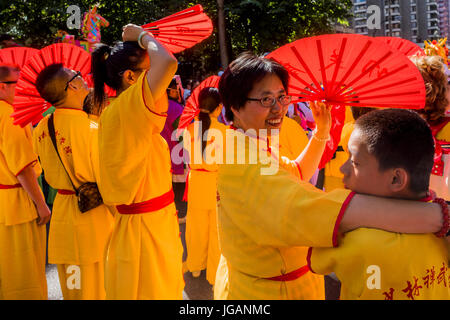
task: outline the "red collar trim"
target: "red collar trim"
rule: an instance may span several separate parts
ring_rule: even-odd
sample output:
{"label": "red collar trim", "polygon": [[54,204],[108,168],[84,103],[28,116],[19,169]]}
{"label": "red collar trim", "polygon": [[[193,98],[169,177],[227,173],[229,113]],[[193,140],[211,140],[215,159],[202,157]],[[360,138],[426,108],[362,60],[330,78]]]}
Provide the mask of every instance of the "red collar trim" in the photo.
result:
{"label": "red collar trim", "polygon": [[429,202],[435,199],[436,198],[436,194],[433,190],[429,190],[426,197],[423,198],[418,201],[425,202]]}

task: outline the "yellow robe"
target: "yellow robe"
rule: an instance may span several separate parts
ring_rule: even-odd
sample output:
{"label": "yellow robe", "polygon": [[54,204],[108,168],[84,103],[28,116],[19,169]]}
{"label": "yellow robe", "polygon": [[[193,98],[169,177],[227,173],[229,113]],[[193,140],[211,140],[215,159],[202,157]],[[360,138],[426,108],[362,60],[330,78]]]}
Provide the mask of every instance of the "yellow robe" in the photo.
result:
{"label": "yellow robe", "polygon": [[[294,120],[285,116],[282,125],[279,136],[279,153],[281,157],[285,157],[289,159],[296,159],[301,154],[308,144],[309,142],[308,136],[301,126]],[[306,298],[321,300],[325,299],[324,284],[324,277],[311,273],[309,273],[305,275],[304,274],[301,285],[302,285],[301,291],[309,291],[310,295]],[[306,259],[308,247],[298,247],[297,250],[302,253],[298,257],[302,257],[302,261],[299,260],[299,265],[307,265]]]}
{"label": "yellow robe", "polygon": [[[102,205],[82,214],[79,210],[76,195],[65,195],[57,193],[54,203],[49,235],[48,254],[49,263],[57,264],[61,287],[65,299],[105,299],[103,268],[107,243],[112,232],[113,218],[107,207]],[[86,182],[98,182],[98,163],[97,124],[89,119],[87,114],[81,110],[64,108],[59,108],[54,113],[54,124],[59,153],[76,187]],[[73,190],[72,185],[60,161],[49,136],[47,115],[39,124],[33,132],[33,139],[34,147],[39,156],[48,183],[53,189]],[[71,270],[70,265],[81,267],[80,280],[84,284],[79,288],[70,284],[71,279],[76,275]],[[83,269],[94,269],[92,273]]]}
{"label": "yellow robe", "polygon": [[185,148],[189,151],[190,158],[189,165],[190,169],[188,179],[188,203],[186,221],[186,233],[187,259],[186,264],[189,271],[199,271],[206,268],[206,278],[211,285],[214,285],[216,272],[220,257],[220,251],[218,242],[217,225],[217,174],[218,166],[223,160],[214,158],[219,155],[214,150],[223,150],[224,139],[219,139],[219,137],[212,137],[214,129],[225,139],[226,126],[215,119],[217,118],[211,115],[211,124],[209,130],[208,142],[205,149],[205,155],[208,157],[206,163],[201,156],[197,157],[194,156],[194,147],[201,153],[201,142],[198,138],[198,122],[191,123],[187,128],[189,136],[185,135],[183,141],[190,140],[190,144],[185,144]]}
{"label": "yellow robe", "polygon": [[[314,289],[315,280],[307,273],[298,279],[290,281],[276,281],[265,279],[288,273],[303,267],[306,260],[305,250],[299,246],[309,246],[313,243],[317,246],[330,247],[337,242],[337,231],[341,215],[345,212],[343,204],[349,194],[349,190],[339,190],[326,194],[308,183],[301,181],[297,165],[286,158],[273,162],[268,162],[264,141],[259,140],[258,147],[254,147],[257,139],[247,137],[245,147],[239,148],[227,143],[227,153],[234,152],[235,164],[224,164],[219,167],[218,178],[218,190],[220,198],[218,205],[218,220],[220,245],[224,259],[221,260],[217,274],[214,295],[215,299],[313,299],[323,295],[323,284],[318,288]],[[243,150],[246,160],[243,164],[237,164],[236,160]],[[262,156],[253,165],[249,161],[255,159],[255,152]],[[236,131],[238,136],[244,135]],[[275,155],[269,159],[274,161]]]}
{"label": "yellow robe", "polygon": [[340,240],[338,248],[312,248],[309,258],[311,270],[321,274],[327,274],[334,272],[341,281],[341,300],[354,300],[358,299],[367,300],[450,300],[449,272],[447,251],[444,240],[437,238],[434,234],[410,235],[387,232],[375,229],[361,228],[345,234]]}
{"label": "yellow robe", "polygon": [[279,137],[279,154],[290,159],[296,159],[303,151],[307,145],[309,141],[306,133],[298,123],[294,120],[286,116],[283,119],[282,128],[281,126]]}
{"label": "yellow robe", "polygon": [[[36,222],[38,215],[34,204],[25,189],[20,187],[8,189],[0,189],[0,300],[6,299],[10,300],[25,299],[47,299],[47,283],[45,273],[46,231],[45,225],[38,226]],[[17,176],[23,169],[30,165],[34,166],[34,170],[37,178],[42,171],[32,147],[31,136],[31,131],[29,127],[21,128],[13,124],[13,120],[10,116],[14,108],[6,102],[0,100],[0,184],[9,186],[19,184]]]}
{"label": "yellow robe", "polygon": [[[111,205],[127,205],[153,199],[166,193],[172,189],[171,164],[168,145],[160,134],[165,124],[168,103],[166,95],[158,101],[146,100],[143,94],[145,90],[151,98],[150,88],[145,77],[147,73],[143,73],[136,83],[116,97],[100,115],[99,130],[100,179],[99,187],[105,203]],[[107,299],[181,299],[184,283],[182,272],[182,254],[183,250],[180,238],[175,204],[173,203],[160,210],[141,214],[121,214],[116,211],[114,229],[108,250],[105,277]]]}

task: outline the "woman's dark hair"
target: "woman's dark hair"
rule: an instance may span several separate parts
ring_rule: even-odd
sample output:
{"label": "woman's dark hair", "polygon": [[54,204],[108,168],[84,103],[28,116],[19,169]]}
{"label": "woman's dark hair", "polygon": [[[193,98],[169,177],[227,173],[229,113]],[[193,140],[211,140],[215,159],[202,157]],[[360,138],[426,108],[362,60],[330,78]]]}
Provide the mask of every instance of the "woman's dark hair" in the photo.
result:
{"label": "woman's dark hair", "polygon": [[136,41],[128,41],[124,42],[116,42],[114,46],[111,47],[105,44],[99,44],[92,54],[92,69],[94,85],[94,103],[102,106],[106,98],[104,88],[104,84],[106,84],[114,90],[119,91],[122,89],[122,80],[123,72],[127,70],[137,71],[137,67],[147,54],[146,50],[142,49]]}
{"label": "woman's dark hair", "polygon": [[203,140],[203,136],[206,131],[210,128],[211,122],[210,114],[220,105],[221,101],[220,95],[218,89],[213,87],[204,87],[199,93],[198,99],[200,112],[198,117],[202,124],[202,129],[200,133],[199,131],[200,137],[200,141],[202,141],[202,154],[204,153],[206,146],[207,141]]}
{"label": "woman's dark hair", "polygon": [[43,99],[47,101],[53,105],[56,105],[63,100],[64,100],[68,93],[63,89],[66,85],[68,76],[65,72],[62,63],[52,64],[44,68],[39,74],[36,80],[35,85],[37,90]]}
{"label": "woman's dark hair", "polygon": [[422,192],[428,191],[431,171],[434,163],[434,142],[431,130],[425,120],[415,112],[409,110],[395,109],[384,109],[371,111],[360,117],[355,123],[355,129],[359,129],[363,137],[369,153],[373,155],[377,160],[381,171],[394,168],[404,168],[408,173],[410,181],[409,186],[410,191],[418,194]]}
{"label": "woman's dark hair", "polygon": [[254,84],[262,80],[265,76],[273,74],[279,77],[287,93],[288,90],[289,75],[286,69],[276,61],[255,55],[249,52],[244,52],[228,66],[222,75],[219,82],[219,90],[223,104],[225,108],[225,115],[228,121],[233,121],[233,115],[231,107],[237,110],[244,106],[247,100],[249,92],[253,89]]}

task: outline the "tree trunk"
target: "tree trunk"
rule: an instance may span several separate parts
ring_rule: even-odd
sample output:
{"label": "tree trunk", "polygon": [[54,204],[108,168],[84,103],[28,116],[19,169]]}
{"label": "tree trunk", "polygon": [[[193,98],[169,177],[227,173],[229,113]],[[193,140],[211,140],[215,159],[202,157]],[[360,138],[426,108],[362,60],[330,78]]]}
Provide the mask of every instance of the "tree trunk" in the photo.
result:
{"label": "tree trunk", "polygon": [[225,21],[224,6],[224,0],[217,0],[218,10],[218,30],[219,42],[220,52],[221,64],[224,70],[225,69],[226,69],[229,63],[228,52],[227,48],[226,35]]}

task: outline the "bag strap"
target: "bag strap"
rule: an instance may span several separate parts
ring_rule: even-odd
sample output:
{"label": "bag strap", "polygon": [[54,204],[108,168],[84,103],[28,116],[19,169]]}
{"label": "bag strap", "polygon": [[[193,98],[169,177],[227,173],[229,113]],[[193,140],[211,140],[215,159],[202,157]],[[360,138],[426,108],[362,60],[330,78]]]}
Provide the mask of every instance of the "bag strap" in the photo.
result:
{"label": "bag strap", "polygon": [[54,148],[67,175],[71,184],[72,184],[74,190],[77,196],[78,196],[78,190],[73,183],[67,170],[62,160],[58,151],[56,140],[54,124],[54,114],[52,113],[49,118],[48,122],[48,126],[49,134],[51,138]]}

